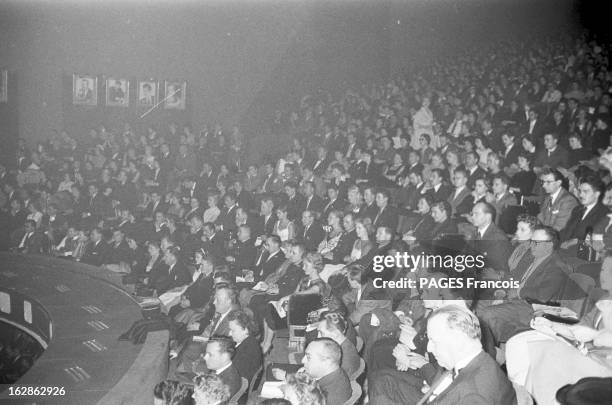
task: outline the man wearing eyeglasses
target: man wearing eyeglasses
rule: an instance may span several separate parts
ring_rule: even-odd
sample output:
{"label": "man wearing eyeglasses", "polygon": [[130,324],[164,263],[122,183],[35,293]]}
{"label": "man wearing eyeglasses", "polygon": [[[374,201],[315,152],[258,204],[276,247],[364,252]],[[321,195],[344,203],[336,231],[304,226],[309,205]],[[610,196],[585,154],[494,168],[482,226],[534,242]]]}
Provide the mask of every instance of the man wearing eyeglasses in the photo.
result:
{"label": "man wearing eyeglasses", "polygon": [[561,231],[567,224],[571,216],[573,210],[578,204],[578,200],[562,187],[563,175],[557,170],[545,169],[540,176],[542,187],[547,195],[541,207],[538,218],[542,224],[553,228],[557,231]]}
{"label": "man wearing eyeglasses", "polygon": [[501,304],[489,306],[480,311],[479,315],[485,324],[489,326],[497,343],[504,343],[511,337],[522,330],[528,329],[533,315],[532,303],[550,304],[559,303],[568,287],[568,283],[572,283],[568,276],[572,271],[570,267],[558,254],[559,238],[558,232],[550,227],[540,226],[535,229],[532,236],[530,249],[534,259],[531,265],[523,271],[517,269],[517,273],[512,275],[513,279],[519,282],[519,287],[508,291],[508,301]]}

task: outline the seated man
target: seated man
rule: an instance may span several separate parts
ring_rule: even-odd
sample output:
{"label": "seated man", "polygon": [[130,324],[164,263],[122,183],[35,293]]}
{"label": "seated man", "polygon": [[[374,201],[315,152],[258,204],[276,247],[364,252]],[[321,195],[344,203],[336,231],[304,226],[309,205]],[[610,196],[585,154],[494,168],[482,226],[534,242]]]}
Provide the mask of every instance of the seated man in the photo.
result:
{"label": "seated man", "polygon": [[108,244],[103,239],[102,230],[98,228],[94,228],[90,233],[90,239],[91,243],[87,247],[83,256],[81,259],[81,262],[96,266],[100,266],[105,262],[108,251]]}
{"label": "seated man", "polygon": [[342,404],[351,397],[352,391],[349,379],[345,372],[341,367],[342,348],[336,342],[328,338],[317,338],[310,343],[306,348],[304,357],[302,361],[306,373],[317,380],[328,404]]}
{"label": "seated man", "polygon": [[14,250],[21,253],[30,254],[40,254],[44,253],[44,248],[45,244],[44,239],[47,237],[41,232],[36,230],[36,222],[33,220],[26,220],[23,230],[16,239]]}
{"label": "seated man", "polygon": [[474,250],[485,257],[485,266],[493,270],[494,275],[501,277],[508,271],[508,259],[511,253],[512,248],[508,239],[504,232],[495,225],[495,218],[496,214],[495,210],[491,204],[484,202],[479,202],[472,209],[472,224],[477,228],[471,238]]}
{"label": "seated man", "polygon": [[226,403],[231,397],[229,388],[220,377],[219,375],[212,373],[205,373],[197,376],[194,380],[194,389],[192,398],[194,399],[196,405],[216,405]]}
{"label": "seated man", "polygon": [[206,350],[203,356],[207,369],[213,372],[220,377],[221,381],[229,388],[230,397],[234,395],[241,387],[242,382],[238,371],[232,362],[232,357],[235,352],[235,344],[233,340],[226,336],[213,336],[209,341],[206,347]]}
{"label": "seated man", "polygon": [[[606,368],[606,362],[600,362],[596,351],[584,355],[553,335],[557,334],[573,341],[587,343],[591,342],[600,347],[599,353],[604,354],[612,347],[612,341],[605,342],[606,335],[611,336],[612,325],[606,325],[605,311],[610,311],[609,300],[612,295],[612,251],[607,251],[602,263],[599,276],[602,291],[595,297],[597,304],[574,325],[553,322],[541,317],[536,318],[532,325],[534,329],[516,335],[509,340],[506,346],[506,364],[509,378],[514,382],[524,387],[541,403],[552,402],[557,389],[566,384],[572,383],[584,377],[599,375],[612,375],[612,368]],[[542,362],[548,360],[541,355],[552,349],[556,352],[549,357],[554,363],[543,367]],[[557,364],[571,364],[573,367],[556,367]],[[563,361],[559,361],[562,355]]]}
{"label": "seated man", "polygon": [[467,187],[468,179],[467,173],[465,169],[459,168],[455,170],[452,181],[454,186],[453,193],[449,196],[448,201],[452,209],[452,217],[457,218],[469,213],[473,205],[473,201],[474,199],[469,188]]}
{"label": "seated man", "polygon": [[563,293],[571,281],[568,276],[571,270],[567,263],[559,256],[558,251],[559,240],[558,233],[550,227],[542,226],[535,228],[531,240],[531,252],[534,257],[532,264],[523,271],[512,275],[513,279],[519,281],[519,289],[510,289],[507,293],[508,301],[500,304],[488,306],[479,311],[479,316],[490,330],[498,343],[503,343],[518,332],[528,329],[533,314],[532,303],[552,304],[557,303],[563,298]]}
{"label": "seated man", "polygon": [[[214,335],[229,335],[229,320],[228,315],[233,311],[240,308],[236,303],[236,294],[234,290],[227,285],[220,285],[216,288],[214,300],[215,314],[210,323],[206,326],[201,334],[194,337],[186,346],[180,356],[180,360],[177,369],[177,373],[195,373],[194,364],[206,350],[206,342]],[[203,325],[196,323],[188,325],[188,330],[198,329],[202,330]]]}
{"label": "seated man", "polygon": [[563,175],[557,170],[545,169],[540,175],[543,190],[547,195],[542,203],[538,219],[543,225],[551,227],[560,232],[567,224],[570,218],[573,209],[578,203],[575,197],[562,187],[562,183],[564,179]]}

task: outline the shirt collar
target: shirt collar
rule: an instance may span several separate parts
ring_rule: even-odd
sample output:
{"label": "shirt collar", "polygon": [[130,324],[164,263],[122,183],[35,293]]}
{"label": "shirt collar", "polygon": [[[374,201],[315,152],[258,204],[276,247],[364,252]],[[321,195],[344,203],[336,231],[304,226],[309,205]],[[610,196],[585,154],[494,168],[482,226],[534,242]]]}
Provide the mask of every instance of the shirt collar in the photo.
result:
{"label": "shirt collar", "polygon": [[478,348],[478,350],[471,353],[470,353],[460,360],[456,362],[454,369],[455,374],[456,374],[462,369],[466,367],[470,363],[482,352],[482,348]]}
{"label": "shirt collar", "polygon": [[215,374],[219,375],[220,374],[230,367],[232,364],[231,360],[227,365],[215,371]]}

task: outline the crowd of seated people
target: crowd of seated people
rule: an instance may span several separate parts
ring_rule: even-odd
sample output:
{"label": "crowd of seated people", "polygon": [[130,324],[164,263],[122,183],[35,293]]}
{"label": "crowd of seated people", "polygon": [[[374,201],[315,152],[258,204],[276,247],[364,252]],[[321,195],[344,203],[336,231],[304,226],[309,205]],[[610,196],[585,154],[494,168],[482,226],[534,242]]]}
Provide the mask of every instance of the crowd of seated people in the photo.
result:
{"label": "crowd of seated people", "polygon": [[[97,127],[84,137],[57,132],[31,150],[21,141],[15,161],[0,166],[0,247],[24,254],[47,254],[105,268],[120,275],[138,296],[157,296],[176,327],[171,341],[172,385],[189,384],[197,403],[222,403],[241,391],[243,378],[251,386],[284,328],[303,353],[303,367],[266,376],[285,381],[284,398],[292,404],[341,404],[353,397],[355,380],[364,389],[361,400],[374,404],[512,404],[520,388],[541,404],[554,403],[555,389],[585,377],[612,376],[610,357],[589,358],[571,373],[548,373],[555,367],[529,348],[544,344],[553,359],[558,348],[546,339],[578,341],[580,348],[612,349],[607,249],[612,248],[612,175],[611,129],[612,81],[607,48],[585,36],[471,49],[464,56],[442,59],[383,85],[367,84],[335,98],[324,92],[303,97],[295,111],[274,113],[269,136],[289,144],[288,150],[256,162],[246,153],[244,137],[236,127],[228,133],[218,124],[198,132],[172,123],[165,130]],[[462,271],[436,264],[410,269],[394,264],[376,268],[376,257],[402,254],[469,254],[485,258],[479,271]],[[516,281],[511,288],[392,288],[389,283],[416,276],[449,281],[470,277],[489,282]],[[584,328],[562,326],[566,318],[543,317],[540,311],[562,305],[581,317],[596,311],[599,320],[579,319]],[[573,347],[559,348],[558,354],[571,359],[583,353]],[[360,358],[366,363],[364,376],[355,376]]]}
{"label": "crowd of seated people", "polygon": [[0,384],[14,384],[28,371],[44,351],[40,344],[36,340],[26,333],[8,324],[2,324],[2,330],[0,337]]}

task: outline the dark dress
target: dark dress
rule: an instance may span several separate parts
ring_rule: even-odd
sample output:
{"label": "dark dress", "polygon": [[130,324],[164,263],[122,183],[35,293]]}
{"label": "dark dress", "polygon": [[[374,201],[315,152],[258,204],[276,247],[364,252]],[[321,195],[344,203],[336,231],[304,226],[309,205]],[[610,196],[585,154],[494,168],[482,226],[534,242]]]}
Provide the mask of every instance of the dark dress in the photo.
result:
{"label": "dark dress", "polygon": [[266,308],[265,320],[268,326],[274,330],[280,330],[288,327],[288,317],[291,317],[291,325],[307,325],[308,318],[308,314],[313,311],[323,307],[322,300],[329,295],[330,289],[326,283],[321,279],[311,280],[307,276],[301,280],[296,292],[304,291],[312,286],[317,285],[320,292],[317,294],[293,295],[289,301],[288,316],[284,318],[281,318],[275,308],[270,303]]}

